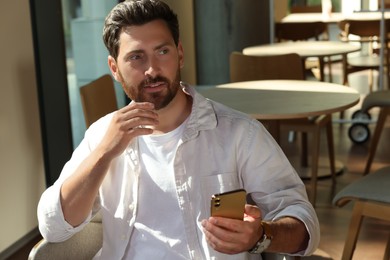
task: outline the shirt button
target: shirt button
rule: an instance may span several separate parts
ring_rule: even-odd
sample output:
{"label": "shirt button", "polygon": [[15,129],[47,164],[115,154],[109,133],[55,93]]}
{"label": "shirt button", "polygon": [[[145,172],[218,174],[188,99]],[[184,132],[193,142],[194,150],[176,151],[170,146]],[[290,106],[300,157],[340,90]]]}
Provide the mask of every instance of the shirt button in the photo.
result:
{"label": "shirt button", "polygon": [[126,239],[126,235],[122,235],[121,238],[121,240],[125,240]]}
{"label": "shirt button", "polygon": [[129,205],[129,209],[132,211],[133,211],[135,206],[134,207],[134,203],[133,203]]}

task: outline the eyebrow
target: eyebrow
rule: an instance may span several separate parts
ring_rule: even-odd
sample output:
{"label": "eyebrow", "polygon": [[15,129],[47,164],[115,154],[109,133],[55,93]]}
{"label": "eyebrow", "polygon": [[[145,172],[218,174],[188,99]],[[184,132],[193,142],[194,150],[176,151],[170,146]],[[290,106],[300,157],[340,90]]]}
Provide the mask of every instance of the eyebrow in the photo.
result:
{"label": "eyebrow", "polygon": [[[172,46],[172,43],[168,42],[164,42],[160,44],[153,48],[153,50],[157,50],[165,46]],[[142,53],[146,52],[142,49],[135,49],[137,50],[133,50],[128,53],[128,54],[137,53],[135,54],[140,53]]]}
{"label": "eyebrow", "polygon": [[[125,60],[127,58],[131,55],[136,54],[140,54],[145,53],[145,50],[141,49],[136,49],[134,50],[133,50],[129,52],[125,55],[124,56]],[[168,41],[167,41],[165,42],[164,42],[160,44],[153,48],[154,51],[159,49],[165,46],[176,46],[173,44]]]}

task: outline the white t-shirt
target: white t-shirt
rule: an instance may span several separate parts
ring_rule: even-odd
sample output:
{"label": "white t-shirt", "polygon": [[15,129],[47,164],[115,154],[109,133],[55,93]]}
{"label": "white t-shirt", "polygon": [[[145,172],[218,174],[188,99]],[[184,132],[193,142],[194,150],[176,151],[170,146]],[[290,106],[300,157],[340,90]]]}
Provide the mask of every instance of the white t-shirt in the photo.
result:
{"label": "white t-shirt", "polygon": [[180,126],[171,132],[161,135],[151,135],[139,137],[139,146],[141,158],[141,170],[140,179],[138,212],[134,228],[124,259],[190,259],[189,252],[187,245],[187,239],[184,230],[183,218],[179,207],[176,189],[173,163],[177,148],[181,139],[186,121]]}

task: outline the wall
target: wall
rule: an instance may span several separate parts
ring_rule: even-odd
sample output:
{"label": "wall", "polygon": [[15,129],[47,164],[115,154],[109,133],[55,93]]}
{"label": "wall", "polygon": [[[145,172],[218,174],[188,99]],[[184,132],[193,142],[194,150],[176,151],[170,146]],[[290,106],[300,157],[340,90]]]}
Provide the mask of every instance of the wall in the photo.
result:
{"label": "wall", "polygon": [[194,21],[193,0],[183,0],[179,1],[175,0],[164,0],[178,15],[180,26],[180,36],[183,46],[184,50],[185,62],[184,66],[181,72],[182,80],[190,84],[197,84],[196,75],[196,66],[195,43],[195,38],[194,27],[195,29]]}
{"label": "wall", "polygon": [[25,0],[0,1],[0,34],[2,38],[0,45],[0,55],[2,59],[0,66],[0,184],[0,207],[1,211],[0,220],[0,259],[2,251],[34,229],[37,225],[36,208],[39,198],[45,187],[43,161],[37,96],[32,37],[30,18],[29,1]]}
{"label": "wall", "polygon": [[269,33],[269,1],[259,0],[247,0],[243,1],[231,0],[216,1],[206,0],[194,0],[195,17],[197,66],[197,76],[198,84],[205,85],[219,84],[229,82],[229,56],[232,51],[239,51],[248,46],[268,43],[270,38]]}

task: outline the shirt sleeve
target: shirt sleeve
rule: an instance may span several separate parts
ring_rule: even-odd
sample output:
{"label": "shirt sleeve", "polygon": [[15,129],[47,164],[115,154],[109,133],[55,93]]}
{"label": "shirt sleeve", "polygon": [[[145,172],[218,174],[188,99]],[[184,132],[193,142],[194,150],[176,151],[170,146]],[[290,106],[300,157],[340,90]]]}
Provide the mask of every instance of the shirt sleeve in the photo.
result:
{"label": "shirt sleeve", "polygon": [[83,223],[76,227],[74,227],[65,220],[61,205],[60,196],[60,190],[63,183],[76,169],[87,156],[90,152],[90,148],[87,139],[84,139],[74,151],[70,160],[65,165],[58,179],[53,185],[46,189],[42,195],[38,204],[37,211],[40,232],[45,239],[50,242],[61,242],[66,240],[82,229],[85,225],[89,223],[91,219],[97,212],[100,208],[100,204],[99,195],[96,199],[92,210],[89,215]]}
{"label": "shirt sleeve", "polygon": [[68,239],[76,233],[83,229],[85,225],[89,223],[93,215],[92,211],[84,222],[78,226],[74,227],[67,222],[64,218],[61,206],[60,199],[60,185],[53,185],[46,190],[42,195],[38,205],[38,213],[39,229],[43,237],[49,242],[60,242],[64,241]]}
{"label": "shirt sleeve", "polygon": [[297,218],[303,222],[309,234],[310,239],[306,250],[299,252],[293,255],[309,255],[313,253],[319,245],[320,237],[320,232],[318,219],[315,211],[308,199],[305,186],[301,179],[294,169],[277,143],[261,124],[254,120],[248,128],[246,140],[242,142],[241,163],[242,175],[244,186],[248,193],[261,211],[264,219],[269,220],[276,220],[286,216]]}

